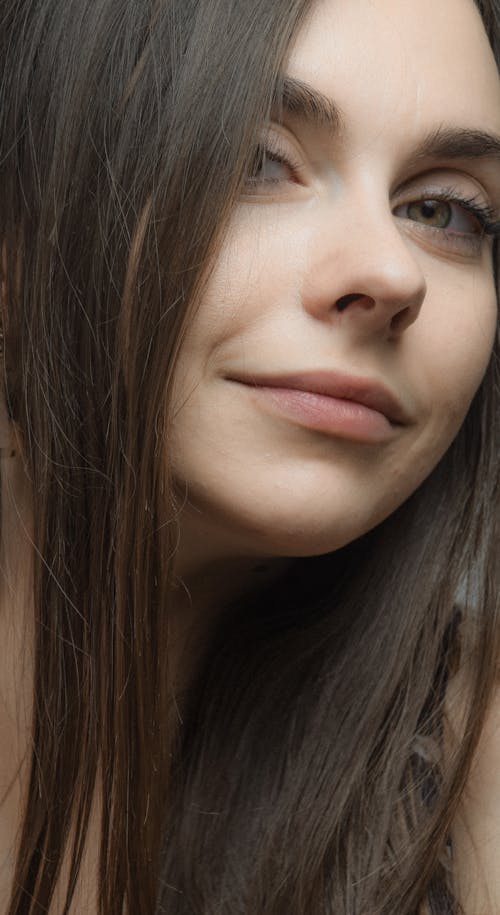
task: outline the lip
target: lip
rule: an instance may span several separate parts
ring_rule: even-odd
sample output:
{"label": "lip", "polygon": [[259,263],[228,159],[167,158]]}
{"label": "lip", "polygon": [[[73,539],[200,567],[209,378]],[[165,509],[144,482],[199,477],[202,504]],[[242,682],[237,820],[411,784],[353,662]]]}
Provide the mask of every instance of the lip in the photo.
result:
{"label": "lip", "polygon": [[401,402],[386,386],[374,379],[351,376],[337,372],[316,370],[282,375],[234,375],[226,379],[247,386],[273,406],[298,418],[302,425],[348,438],[372,441],[389,438],[395,428],[411,424],[411,417]]}

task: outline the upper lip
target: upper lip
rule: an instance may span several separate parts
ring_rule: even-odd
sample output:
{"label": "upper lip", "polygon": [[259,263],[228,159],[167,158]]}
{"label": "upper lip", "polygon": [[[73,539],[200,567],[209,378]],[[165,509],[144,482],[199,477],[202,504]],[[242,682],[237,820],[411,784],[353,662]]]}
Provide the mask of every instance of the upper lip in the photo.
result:
{"label": "upper lip", "polygon": [[377,380],[349,375],[334,371],[320,371],[316,370],[282,375],[262,375],[258,374],[231,376],[230,380],[257,387],[277,387],[319,394],[360,404],[383,414],[391,423],[405,425],[411,423],[411,418],[397,397],[383,384]]}

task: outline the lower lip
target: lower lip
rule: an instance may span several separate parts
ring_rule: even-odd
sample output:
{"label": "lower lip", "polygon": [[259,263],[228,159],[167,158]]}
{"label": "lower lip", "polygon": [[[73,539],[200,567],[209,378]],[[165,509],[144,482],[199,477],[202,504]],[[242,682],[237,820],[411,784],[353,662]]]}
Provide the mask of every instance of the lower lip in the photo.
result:
{"label": "lower lip", "polygon": [[373,443],[386,441],[394,436],[395,426],[380,412],[357,402],[311,392],[293,389],[266,386],[246,385],[257,401],[291,419],[303,427],[330,435],[354,441]]}

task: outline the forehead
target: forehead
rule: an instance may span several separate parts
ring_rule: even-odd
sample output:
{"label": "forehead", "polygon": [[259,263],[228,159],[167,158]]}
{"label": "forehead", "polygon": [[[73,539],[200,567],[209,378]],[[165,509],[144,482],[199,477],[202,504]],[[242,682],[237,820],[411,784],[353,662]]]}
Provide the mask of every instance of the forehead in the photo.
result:
{"label": "forehead", "polygon": [[413,132],[443,125],[483,127],[500,132],[500,81],[497,68],[480,15],[473,0],[320,0],[314,6],[292,49],[287,70],[290,75],[310,84],[332,98],[344,115],[346,126],[361,135],[391,122]]}

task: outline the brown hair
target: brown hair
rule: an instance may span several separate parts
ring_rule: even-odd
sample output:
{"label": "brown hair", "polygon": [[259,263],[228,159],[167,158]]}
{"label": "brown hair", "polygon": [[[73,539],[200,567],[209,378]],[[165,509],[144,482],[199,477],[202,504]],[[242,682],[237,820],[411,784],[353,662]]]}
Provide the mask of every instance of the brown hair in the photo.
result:
{"label": "brown hair", "polygon": [[[100,915],[131,913],[294,915],[309,913],[414,915],[423,900],[439,915],[453,902],[444,848],[491,693],[499,647],[497,564],[499,414],[498,346],[463,428],[443,460],[415,495],[378,529],[335,554],[297,562],[286,582],[259,596],[259,605],[232,607],[221,622],[198,680],[180,742],[173,731],[168,661],[168,602],[177,510],[168,471],[168,409],[173,369],[185,326],[219,244],[295,31],[312,4],[306,0],[180,0],[137,3],[109,0],[19,0],[5,11],[0,32],[0,233],[4,244],[3,311],[8,408],[21,437],[33,494],[35,661],[32,768],[9,915],[47,911],[68,844],[72,863],[65,911],[69,910],[97,784],[103,796],[99,881]],[[470,667],[461,746],[442,759],[443,703],[456,626],[456,596],[464,593],[461,640]],[[497,55],[500,18],[498,0],[484,0],[479,5]]]}

